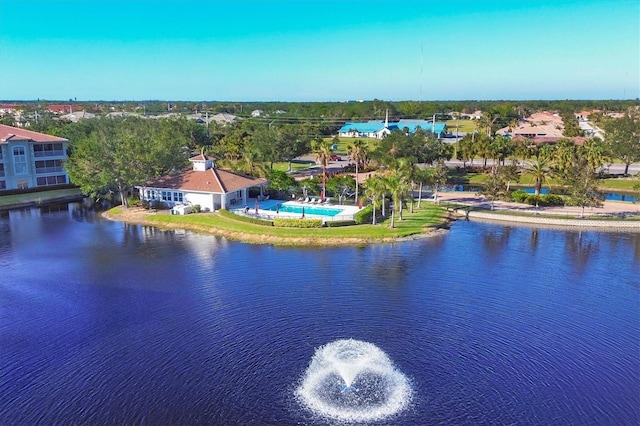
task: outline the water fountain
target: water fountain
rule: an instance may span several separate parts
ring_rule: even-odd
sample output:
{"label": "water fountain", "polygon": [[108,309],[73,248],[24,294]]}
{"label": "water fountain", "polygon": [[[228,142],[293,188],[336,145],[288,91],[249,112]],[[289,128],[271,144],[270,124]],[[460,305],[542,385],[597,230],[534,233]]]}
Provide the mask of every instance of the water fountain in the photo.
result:
{"label": "water fountain", "polygon": [[406,376],[396,369],[389,357],[379,348],[372,343],[350,339],[344,339],[332,342],[317,349],[296,391],[297,396],[301,403],[315,413],[331,419],[353,422],[380,420],[403,410],[409,404],[412,394],[410,383]]}

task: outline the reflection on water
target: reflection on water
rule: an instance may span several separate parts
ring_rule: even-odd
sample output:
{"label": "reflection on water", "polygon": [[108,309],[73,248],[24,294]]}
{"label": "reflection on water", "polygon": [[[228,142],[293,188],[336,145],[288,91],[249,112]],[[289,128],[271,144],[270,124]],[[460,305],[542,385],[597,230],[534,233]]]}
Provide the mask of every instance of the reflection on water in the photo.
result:
{"label": "reflection on water", "polygon": [[0,215],[0,396],[0,419],[6,424],[327,424],[302,407],[293,396],[316,349],[332,341],[351,338],[376,344],[410,378],[414,396],[408,409],[392,419],[391,424],[637,424],[640,417],[640,394],[632,392],[640,382],[640,314],[638,310],[640,257],[639,234],[533,228],[460,221],[447,234],[411,242],[364,247],[314,248],[284,248],[236,243],[212,236],[104,221],[84,206],[72,205],[66,209],[31,209]]}
{"label": "reflection on water", "polygon": [[565,248],[566,252],[572,259],[574,267],[574,271],[580,275],[585,273],[588,264],[590,260],[599,247],[598,235],[594,233],[588,233],[580,231],[567,233]]}

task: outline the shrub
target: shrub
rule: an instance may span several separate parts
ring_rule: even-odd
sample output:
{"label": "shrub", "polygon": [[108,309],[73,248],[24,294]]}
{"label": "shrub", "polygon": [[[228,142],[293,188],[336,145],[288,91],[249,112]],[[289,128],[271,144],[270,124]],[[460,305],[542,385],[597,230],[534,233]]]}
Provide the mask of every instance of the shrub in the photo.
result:
{"label": "shrub", "polygon": [[343,220],[341,221],[328,221],[325,223],[327,227],[336,227],[349,226],[356,225],[356,221],[354,220]]}
{"label": "shrub", "polygon": [[197,213],[201,212],[201,205],[197,204],[191,206],[191,210],[193,213]]}
{"label": "shrub", "polygon": [[512,200],[516,202],[522,203],[526,203],[527,198],[532,194],[530,194],[522,190],[515,190],[511,195]]}
{"label": "shrub", "polygon": [[546,206],[564,206],[565,202],[564,198],[558,195],[554,194],[546,194],[542,197]]}
{"label": "shrub", "polygon": [[[558,195],[554,194],[546,194],[542,195],[528,194],[527,193],[523,200],[518,202],[524,202],[530,205],[535,206],[535,205],[542,206],[564,206],[565,204],[564,198]],[[513,197],[514,201],[517,198]]]}
{"label": "shrub", "polygon": [[277,218],[273,220],[273,225],[278,227],[299,228],[320,228],[324,225],[321,219],[305,219],[283,218]]}
{"label": "shrub", "polygon": [[355,223],[358,224],[371,223],[372,221],[373,209],[373,205],[368,205],[368,206],[364,208],[357,212],[354,216]]}

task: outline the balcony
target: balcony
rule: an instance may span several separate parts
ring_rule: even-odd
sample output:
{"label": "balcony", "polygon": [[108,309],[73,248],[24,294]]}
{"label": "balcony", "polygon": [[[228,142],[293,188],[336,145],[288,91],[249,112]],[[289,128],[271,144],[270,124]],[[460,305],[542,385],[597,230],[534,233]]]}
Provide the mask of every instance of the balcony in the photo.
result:
{"label": "balcony", "polygon": [[64,150],[48,150],[46,151],[35,151],[34,153],[34,157],[39,157],[37,158],[46,157],[54,157],[65,156],[65,154]]}
{"label": "balcony", "polygon": [[53,173],[60,172],[64,171],[62,166],[57,166],[59,167],[44,167],[36,168],[35,170],[36,174],[40,174]]}

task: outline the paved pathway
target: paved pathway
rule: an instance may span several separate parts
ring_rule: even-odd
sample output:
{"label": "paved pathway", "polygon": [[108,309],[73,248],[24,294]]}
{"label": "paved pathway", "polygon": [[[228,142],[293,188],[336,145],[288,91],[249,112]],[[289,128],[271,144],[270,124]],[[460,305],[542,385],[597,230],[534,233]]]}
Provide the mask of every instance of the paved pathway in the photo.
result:
{"label": "paved pathway", "polygon": [[[537,209],[527,204],[511,202],[496,201],[493,209],[500,210],[534,213],[536,212],[556,215],[565,215],[567,219],[555,219],[532,216],[527,217],[512,215],[494,214],[489,211],[485,212],[472,212],[469,216],[485,219],[569,226],[626,228],[640,231],[640,221],[625,221],[624,218],[630,216],[640,216],[640,205],[627,202],[611,201],[604,201],[603,206],[596,208],[586,208],[584,212],[585,216],[620,216],[621,220],[590,220],[580,219],[582,209],[578,207],[541,207]],[[473,192],[439,192],[438,197],[440,203],[450,202],[489,210],[491,206],[490,200]]]}

